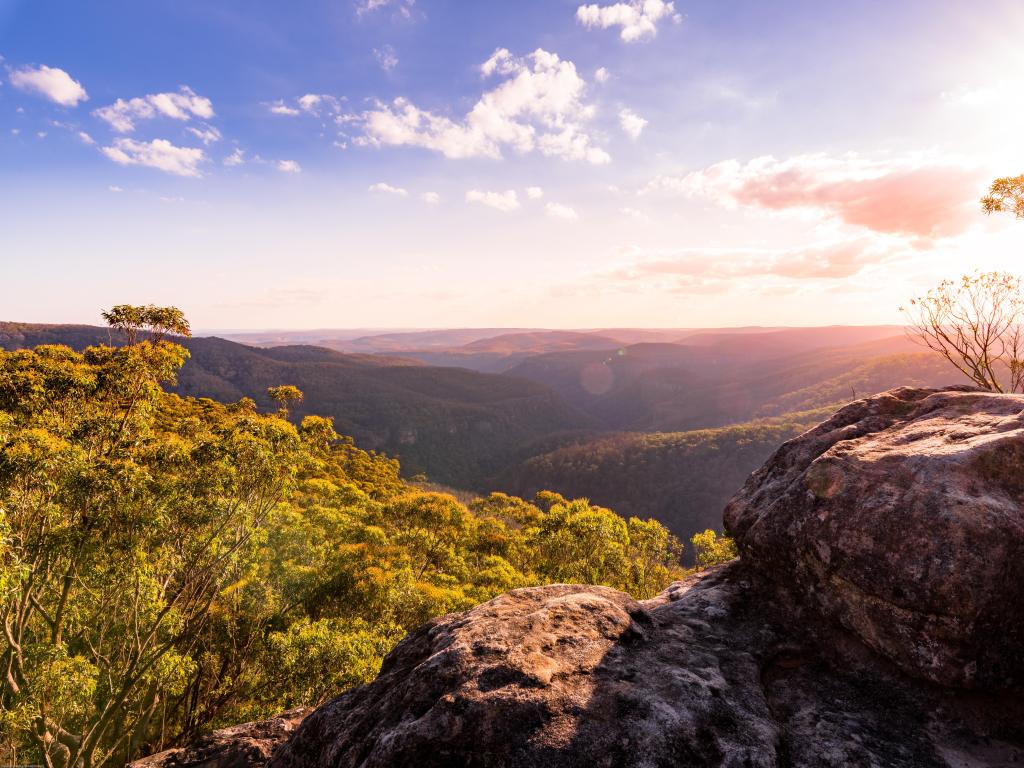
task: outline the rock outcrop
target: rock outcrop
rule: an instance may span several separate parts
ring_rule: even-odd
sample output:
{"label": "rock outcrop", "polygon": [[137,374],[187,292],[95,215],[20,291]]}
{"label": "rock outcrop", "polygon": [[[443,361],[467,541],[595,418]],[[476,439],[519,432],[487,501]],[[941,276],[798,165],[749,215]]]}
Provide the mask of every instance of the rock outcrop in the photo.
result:
{"label": "rock outcrop", "polygon": [[[527,768],[717,766],[776,768],[860,767],[865,768],[972,768],[1024,764],[1024,636],[1024,397],[956,389],[939,391],[902,389],[852,404],[824,424],[783,446],[729,504],[725,521],[740,545],[742,559],[681,582],[647,602],[602,587],[558,585],[517,590],[466,612],[439,618],[406,637],[387,657],[378,680],[342,695],[313,712],[273,754],[271,768]],[[210,767],[252,763],[195,762]]]}
{"label": "rock outcrop", "polygon": [[274,755],[272,768],[528,768],[744,766],[748,768],[851,766],[898,768],[1001,765],[1024,759],[1021,701],[1009,696],[975,695],[967,700],[952,690],[916,683],[842,633],[790,623],[787,613],[775,611],[775,595],[738,562],[675,585],[654,601],[635,602],[626,595],[600,587],[554,586],[517,590],[467,612],[440,619],[410,635],[389,656],[379,678],[318,708]]}
{"label": "rock outcrop", "polygon": [[286,712],[264,721],[244,724],[213,732],[186,748],[168,750],[142,759],[130,764],[129,768],[226,768],[252,768],[265,765],[276,747],[287,740],[306,716],[310,713],[310,709],[297,709]]}
{"label": "rock outcrop", "polygon": [[1024,396],[955,390],[900,389],[850,405],[813,430],[783,446],[763,468],[754,474],[725,510],[725,525],[735,536],[744,562],[798,595],[804,605],[854,631],[861,640],[909,673],[941,684],[982,688],[1007,687],[1024,682]]}

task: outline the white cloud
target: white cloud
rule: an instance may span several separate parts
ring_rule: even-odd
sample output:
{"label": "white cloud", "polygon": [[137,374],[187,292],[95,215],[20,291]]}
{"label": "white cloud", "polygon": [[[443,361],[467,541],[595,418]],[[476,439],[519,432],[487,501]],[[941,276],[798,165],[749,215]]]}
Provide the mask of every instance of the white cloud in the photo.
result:
{"label": "white cloud", "polygon": [[201,177],[199,166],[206,158],[202,149],[178,147],[166,140],[156,139],[150,142],[141,142],[130,139],[120,138],[114,140],[113,146],[104,147],[100,150],[111,160],[122,165],[136,165],[154,168],[170,174],[189,177]]}
{"label": "white cloud", "polygon": [[577,212],[571,207],[556,203],[550,202],[545,205],[545,212],[550,217],[565,220],[575,220],[579,218]]}
{"label": "white cloud", "polygon": [[609,162],[611,157],[594,143],[583,127],[594,116],[595,108],[583,102],[586,86],[572,62],[562,60],[555,54],[539,49],[525,58],[515,58],[501,48],[480,68],[484,75],[499,74],[508,78],[492,90],[484,93],[469,113],[461,121],[420,109],[402,97],[359,116],[363,133],[355,142],[364,146],[417,146],[439,152],[450,158],[490,157],[500,158],[505,147],[521,154],[538,151],[543,155],[600,164]]}
{"label": "white cloud", "polygon": [[638,209],[630,207],[625,207],[620,210],[620,214],[633,219],[639,222],[648,223],[652,220],[649,215]]}
{"label": "white cloud", "polygon": [[232,153],[223,160],[223,165],[230,167],[233,167],[241,165],[245,162],[244,155],[244,151],[237,147]]}
{"label": "white cloud", "polygon": [[84,143],[88,145],[95,145],[95,140],[87,132],[83,131],[79,131],[78,134],[79,139]]}
{"label": "white cloud", "polygon": [[595,71],[594,76],[595,81],[599,83],[603,83],[607,82],[610,78],[610,74],[606,67],[600,67]]}
{"label": "white cloud", "polygon": [[275,167],[280,171],[284,173],[295,174],[301,173],[302,169],[298,162],[291,160],[281,160],[276,163]]}
{"label": "white cloud", "polygon": [[399,60],[394,48],[390,45],[386,45],[379,49],[374,48],[374,55],[382,69],[389,72],[399,65]]}
{"label": "white cloud", "polygon": [[296,116],[300,114],[300,110],[296,108],[287,105],[282,101],[280,100],[269,105],[269,111],[273,114],[283,116]]}
{"label": "white cloud", "polygon": [[108,190],[113,193],[120,193],[124,191],[120,186],[112,185],[108,187]]}
{"label": "white cloud", "polygon": [[360,0],[356,7],[357,15],[361,16],[382,8],[394,7],[397,14],[403,18],[410,18],[412,14],[412,10],[415,4],[415,0]]}
{"label": "white cloud", "polygon": [[28,67],[12,70],[9,74],[10,83],[17,89],[38,94],[60,105],[73,107],[88,99],[87,93],[80,83],[76,81],[64,70],[41,65],[37,67]]}
{"label": "white cloud", "polygon": [[341,111],[343,99],[327,94],[318,94],[308,93],[294,100],[295,107],[280,99],[266,105],[269,111],[273,114],[281,116],[297,116],[304,113],[309,115],[318,116],[324,113],[335,114]]}
{"label": "white cloud", "polygon": [[526,189],[528,199],[534,200],[541,199],[544,195],[544,191],[541,187],[533,186]]}
{"label": "white cloud", "polygon": [[644,129],[648,125],[648,121],[626,107],[619,112],[619,119],[621,128],[631,139],[636,140],[640,137]]}
{"label": "white cloud", "polygon": [[222,137],[220,131],[212,126],[206,125],[201,128],[192,127],[188,127],[187,130],[198,138],[206,145],[219,141]]}
{"label": "white cloud", "polygon": [[383,193],[403,197],[407,197],[409,193],[406,189],[393,186],[384,182],[380,182],[372,185],[368,188],[368,191],[378,193]]}
{"label": "white cloud", "polygon": [[634,42],[656,35],[658,23],[668,19],[680,24],[682,17],[675,11],[674,3],[661,0],[629,0],[629,2],[619,2],[611,5],[601,6],[593,4],[579,6],[576,15],[578,21],[586,27],[597,27],[605,29],[612,27],[621,27],[620,37],[627,42]]}
{"label": "white cloud", "polygon": [[520,205],[517,194],[514,190],[509,190],[505,192],[499,192],[471,190],[466,193],[466,202],[478,203],[490,207],[502,212],[510,212],[518,209]]}
{"label": "white cloud", "polygon": [[300,106],[304,111],[314,113],[323,100],[324,96],[317,94],[305,94],[297,100]]}
{"label": "white cloud", "polygon": [[194,117],[208,120],[214,116],[212,102],[208,99],[200,96],[187,86],[181,86],[178,92],[168,92],[148,95],[127,100],[119,99],[113,104],[96,110],[92,114],[106,122],[118,133],[128,133],[135,129],[137,121],[163,116],[182,121],[188,121]]}
{"label": "white cloud", "polygon": [[429,191],[421,194],[420,197],[421,200],[429,204],[434,205],[439,204],[441,200],[440,195],[436,192]]}

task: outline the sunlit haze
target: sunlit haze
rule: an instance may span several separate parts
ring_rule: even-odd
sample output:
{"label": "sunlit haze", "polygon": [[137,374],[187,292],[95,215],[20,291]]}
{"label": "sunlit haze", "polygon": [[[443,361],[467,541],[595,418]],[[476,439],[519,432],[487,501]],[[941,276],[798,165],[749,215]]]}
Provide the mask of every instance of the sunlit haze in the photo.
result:
{"label": "sunlit haze", "polygon": [[197,329],[486,327],[565,328],[863,324],[900,322],[899,304],[938,280],[978,269],[1020,269],[1024,227],[980,212],[978,201],[993,178],[1024,172],[1024,6],[1019,1],[863,0],[856,2],[679,0],[583,5],[577,0],[315,0],[303,3],[180,0],[77,2],[0,0],[0,320],[98,323],[100,309],[124,302],[180,306]]}

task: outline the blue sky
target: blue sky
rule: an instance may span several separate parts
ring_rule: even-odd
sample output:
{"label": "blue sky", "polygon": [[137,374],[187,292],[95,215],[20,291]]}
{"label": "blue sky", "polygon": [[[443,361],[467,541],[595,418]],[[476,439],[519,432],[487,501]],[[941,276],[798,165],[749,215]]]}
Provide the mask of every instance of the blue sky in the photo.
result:
{"label": "blue sky", "polygon": [[627,0],[623,2],[380,0],[313,2],[0,2],[0,319],[95,323],[100,309],[121,302],[174,303],[203,328],[514,326],[708,326],[891,322],[904,298],[944,277],[972,270],[1013,268],[1020,260],[1024,224],[984,219],[975,202],[993,176],[1022,173],[1024,8],[1013,2],[804,2]]}

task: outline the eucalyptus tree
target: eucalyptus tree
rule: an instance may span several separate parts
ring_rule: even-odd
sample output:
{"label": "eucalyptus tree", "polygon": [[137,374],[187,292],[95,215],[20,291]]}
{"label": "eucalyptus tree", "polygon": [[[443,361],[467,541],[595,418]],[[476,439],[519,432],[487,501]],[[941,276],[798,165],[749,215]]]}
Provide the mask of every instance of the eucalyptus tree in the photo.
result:
{"label": "eucalyptus tree", "polygon": [[166,332],[187,333],[187,324],[175,309],[120,307],[108,313],[111,326],[124,332],[130,343],[121,347],[93,347],[80,354],[59,345],[0,354],[0,706],[0,725],[11,742],[28,737],[33,758],[55,768],[121,765],[151,736],[161,706],[182,689],[196,665],[197,644],[218,594],[301,466],[324,442],[321,424],[309,435],[275,415],[258,415],[252,408],[181,399],[164,391],[186,359],[188,351],[164,338]]}

